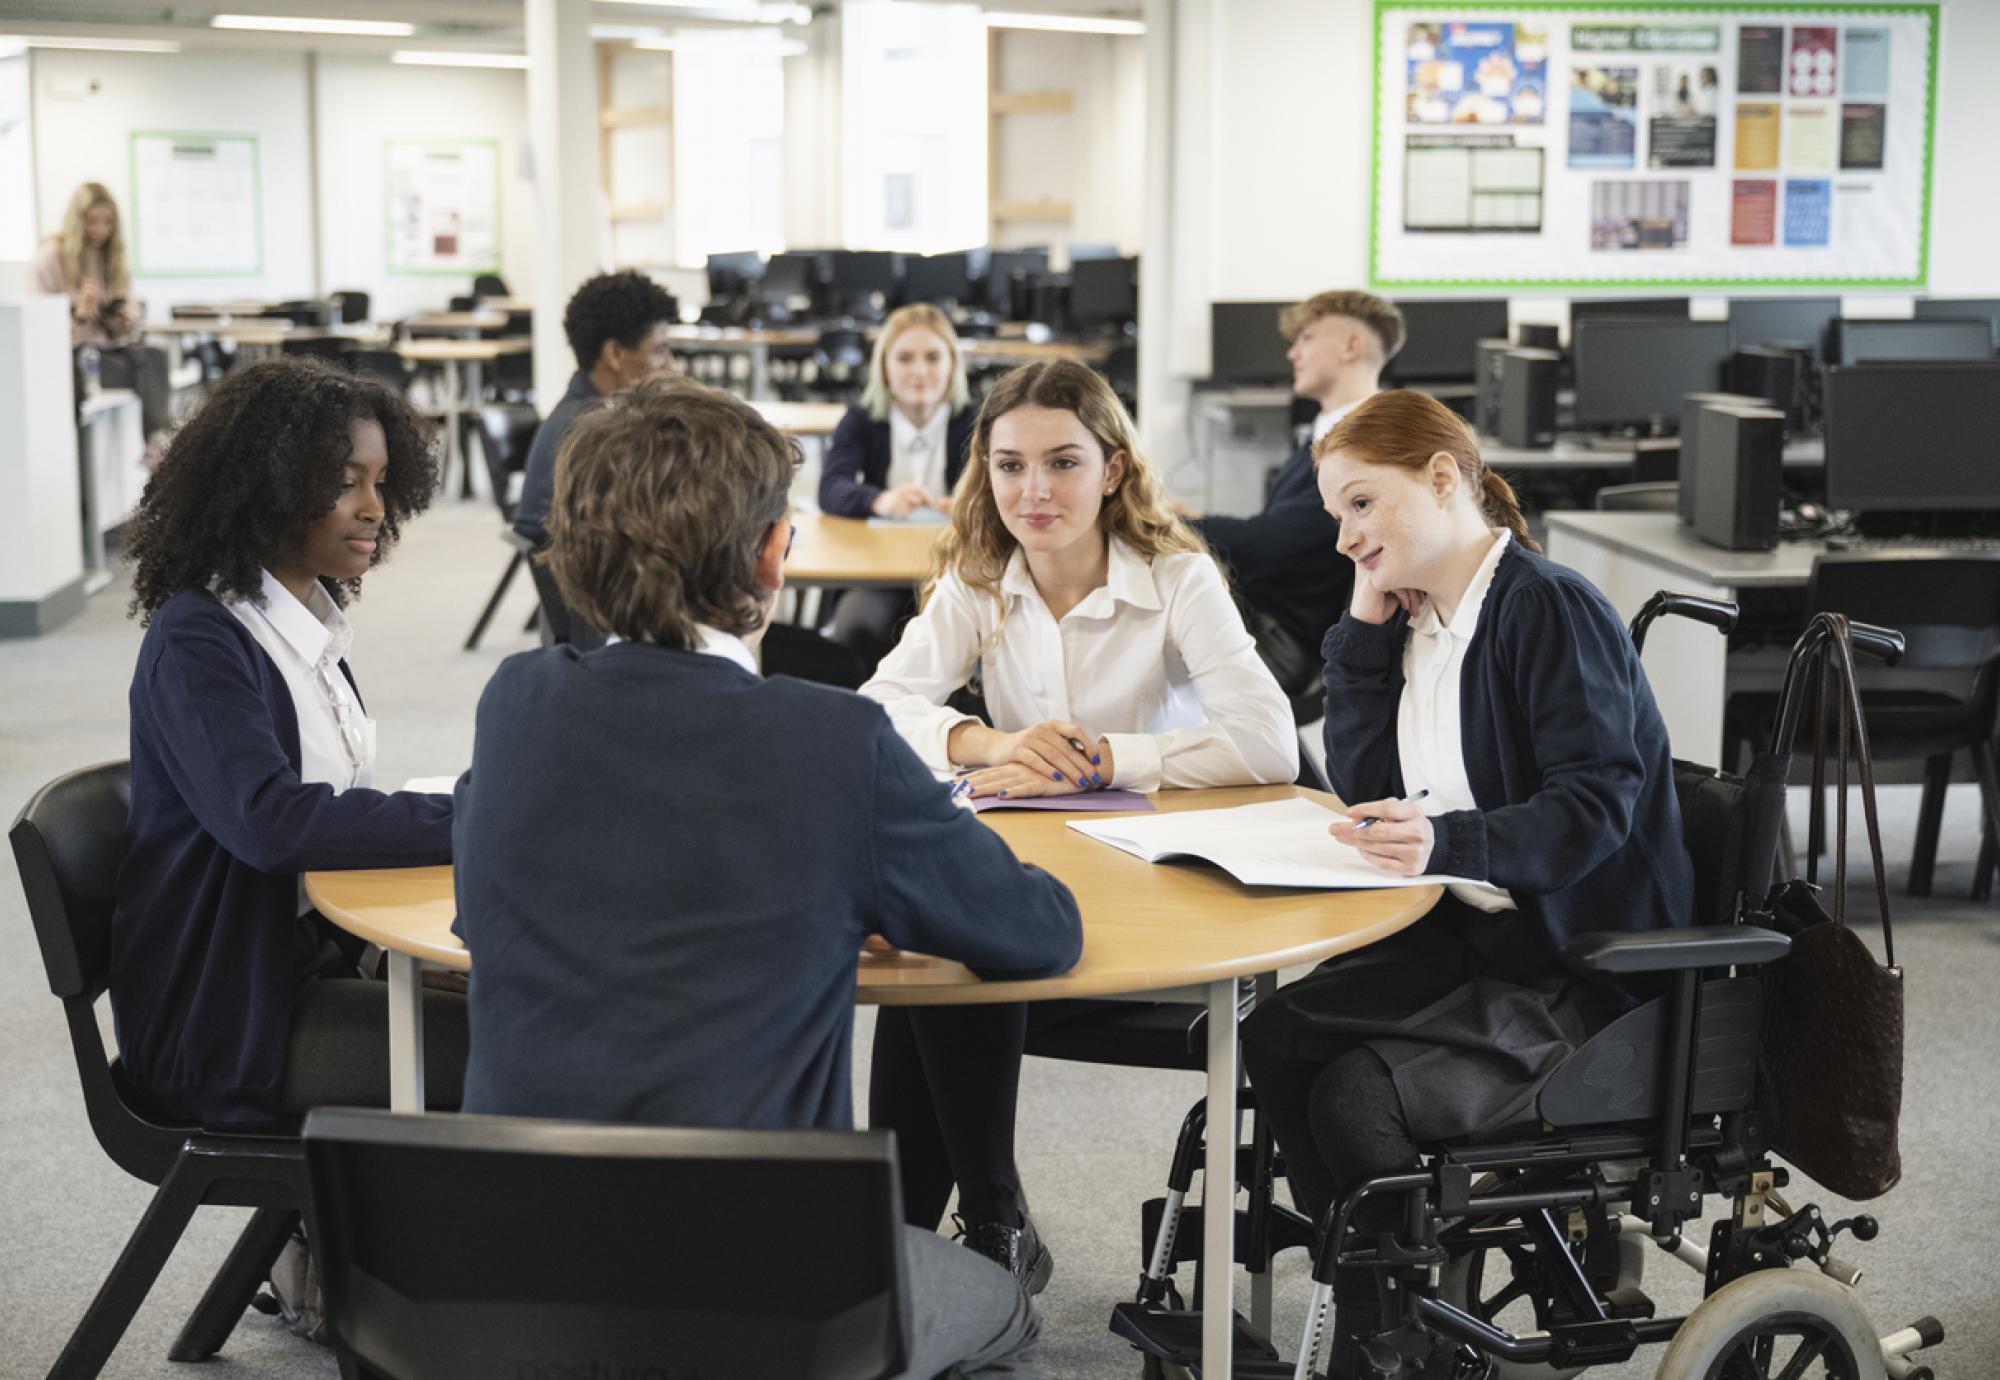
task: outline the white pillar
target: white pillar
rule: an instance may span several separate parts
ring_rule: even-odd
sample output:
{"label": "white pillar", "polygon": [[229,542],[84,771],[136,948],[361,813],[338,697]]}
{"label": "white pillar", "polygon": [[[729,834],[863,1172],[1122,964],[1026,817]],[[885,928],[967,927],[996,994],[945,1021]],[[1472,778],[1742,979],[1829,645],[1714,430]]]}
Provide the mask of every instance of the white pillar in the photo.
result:
{"label": "white pillar", "polygon": [[1200,236],[1189,238],[1176,222],[1177,181],[1175,169],[1180,160],[1180,144],[1191,132],[1180,127],[1195,113],[1183,109],[1183,93],[1178,89],[1180,36],[1176,0],[1145,0],[1145,167],[1140,276],[1138,404],[1142,446],[1156,465],[1170,473],[1180,463],[1185,446],[1186,383],[1175,380],[1176,319],[1183,305],[1177,300],[1176,283],[1185,277],[1180,260],[1200,243]]}
{"label": "white pillar", "polygon": [[546,414],[561,396],[576,365],[562,330],[563,309],[578,285],[601,268],[598,254],[599,188],[597,73],[590,28],[592,0],[526,0],[530,148],[535,199],[534,376],[538,406]]}
{"label": "white pillar", "polygon": [[50,630],[80,612],[85,598],[77,437],[72,389],[68,298],[24,294],[26,271],[19,263],[0,266],[0,510],[8,515],[8,537],[0,542],[0,638],[33,636]]}

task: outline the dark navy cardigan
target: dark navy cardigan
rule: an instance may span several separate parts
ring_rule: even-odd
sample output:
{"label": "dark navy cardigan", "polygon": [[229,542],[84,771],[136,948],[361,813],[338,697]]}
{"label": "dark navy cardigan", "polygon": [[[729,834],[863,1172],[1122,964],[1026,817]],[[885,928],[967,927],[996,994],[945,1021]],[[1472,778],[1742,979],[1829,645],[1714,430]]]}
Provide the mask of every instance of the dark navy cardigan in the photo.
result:
{"label": "dark navy cardigan", "polygon": [[563,396],[536,429],[524,470],[522,486],[512,518],[513,529],[542,548],[548,544],[546,525],[553,501],[553,470],[559,447],[577,418],[605,401],[586,371],[578,370],[572,377]]}
{"label": "dark navy cardigan", "polygon": [[963,962],[985,977],[1047,977],[1072,966],[1082,943],[1077,907],[1062,883],[1017,859],[994,831],[957,806],[869,699],[785,677],[761,678],[718,656],[623,641],[585,654],[561,646],[514,655],[498,668],[479,701],[472,770],[460,781],[455,829],[459,931],[474,956],[464,1110],[676,1125],[843,1129],[852,1126],[850,1063],[857,957],[865,936],[878,931],[898,946]]}
{"label": "dark navy cardigan", "polygon": [[[1693,913],[1693,871],[1685,849],[1666,730],[1628,634],[1606,599],[1581,576],[1511,542],[1498,563],[1465,659],[1461,684],[1462,743],[1467,775],[1478,809],[1438,814],[1429,870],[1487,880],[1511,892],[1525,921],[1523,938],[1541,950],[1533,965],[1554,971],[1561,946],[1572,935],[1597,930],[1640,931],[1689,924]],[[1327,767],[1333,790],[1344,800],[1357,802],[1403,796],[1396,728],[1409,617],[1400,611],[1383,625],[1371,625],[1346,614],[1325,638]]]}
{"label": "dark navy cardigan", "polygon": [[[863,518],[871,516],[873,503],[885,487],[892,458],[891,422],[874,420],[862,407],[851,407],[838,425],[827,447],[819,484],[819,503],[822,511],[832,515]],[[945,477],[947,492],[954,488],[965,462],[978,409],[968,406],[952,414],[947,424]]]}
{"label": "dark navy cardigan", "polygon": [[446,797],[302,783],[296,710],[281,672],[244,625],[211,594],[187,589],[173,596],[154,615],[142,643],[130,693],[132,801],[112,923],[110,995],[120,1053],[133,1081],[163,1113],[211,1124],[274,1120],[285,1065],[294,974],[300,873],[311,870],[436,864],[450,861],[450,800]]}
{"label": "dark navy cardigan", "polygon": [[1353,563],[1338,552],[1339,524],[1322,506],[1309,443],[1300,445],[1272,480],[1264,510],[1252,517],[1210,514],[1191,521],[1232,576],[1234,587],[1250,605],[1271,615],[1307,649],[1317,647],[1351,600]]}

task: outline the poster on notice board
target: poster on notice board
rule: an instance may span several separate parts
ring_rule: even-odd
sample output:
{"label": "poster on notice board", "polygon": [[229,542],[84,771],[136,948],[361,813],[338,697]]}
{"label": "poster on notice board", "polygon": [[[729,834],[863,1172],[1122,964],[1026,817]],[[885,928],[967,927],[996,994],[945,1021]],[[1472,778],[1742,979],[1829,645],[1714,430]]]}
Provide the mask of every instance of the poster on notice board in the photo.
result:
{"label": "poster on notice board", "polygon": [[388,273],[402,275],[455,275],[498,271],[500,264],[499,150],[496,141],[452,140],[448,141],[390,141],[387,145]]}

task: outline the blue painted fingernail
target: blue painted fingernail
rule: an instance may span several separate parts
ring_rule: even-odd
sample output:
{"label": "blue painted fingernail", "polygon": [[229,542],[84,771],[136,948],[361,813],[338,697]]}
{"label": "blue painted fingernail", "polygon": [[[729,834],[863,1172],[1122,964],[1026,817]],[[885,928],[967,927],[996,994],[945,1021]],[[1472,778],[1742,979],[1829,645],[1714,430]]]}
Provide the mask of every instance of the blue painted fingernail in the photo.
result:
{"label": "blue painted fingernail", "polygon": [[998,797],[1004,797],[1009,793],[1003,789],[997,793]]}
{"label": "blue painted fingernail", "polygon": [[1101,774],[1093,774],[1092,779],[1092,784],[1102,784],[1102,779]]}
{"label": "blue painted fingernail", "polygon": [[1063,774],[1058,771],[1051,773],[1054,780],[1060,781],[1064,779],[1062,775]]}
{"label": "blue painted fingernail", "polygon": [[1093,755],[1092,760],[1092,765],[1101,765],[1101,757],[1098,755]]}

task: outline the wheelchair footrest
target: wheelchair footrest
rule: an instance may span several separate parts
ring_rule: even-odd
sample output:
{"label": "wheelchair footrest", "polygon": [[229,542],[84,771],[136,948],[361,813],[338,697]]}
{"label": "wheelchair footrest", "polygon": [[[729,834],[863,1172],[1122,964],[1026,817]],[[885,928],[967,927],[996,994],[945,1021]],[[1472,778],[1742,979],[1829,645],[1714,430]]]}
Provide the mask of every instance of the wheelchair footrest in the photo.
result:
{"label": "wheelchair footrest", "polygon": [[[1111,1322],[1111,1331],[1145,1354],[1199,1373],[1202,1354],[1202,1313],[1197,1311],[1168,1311],[1128,1302],[1116,1305]],[[1294,1369],[1241,1315],[1232,1314],[1232,1363],[1234,1374],[1246,1380],[1290,1380]]]}

